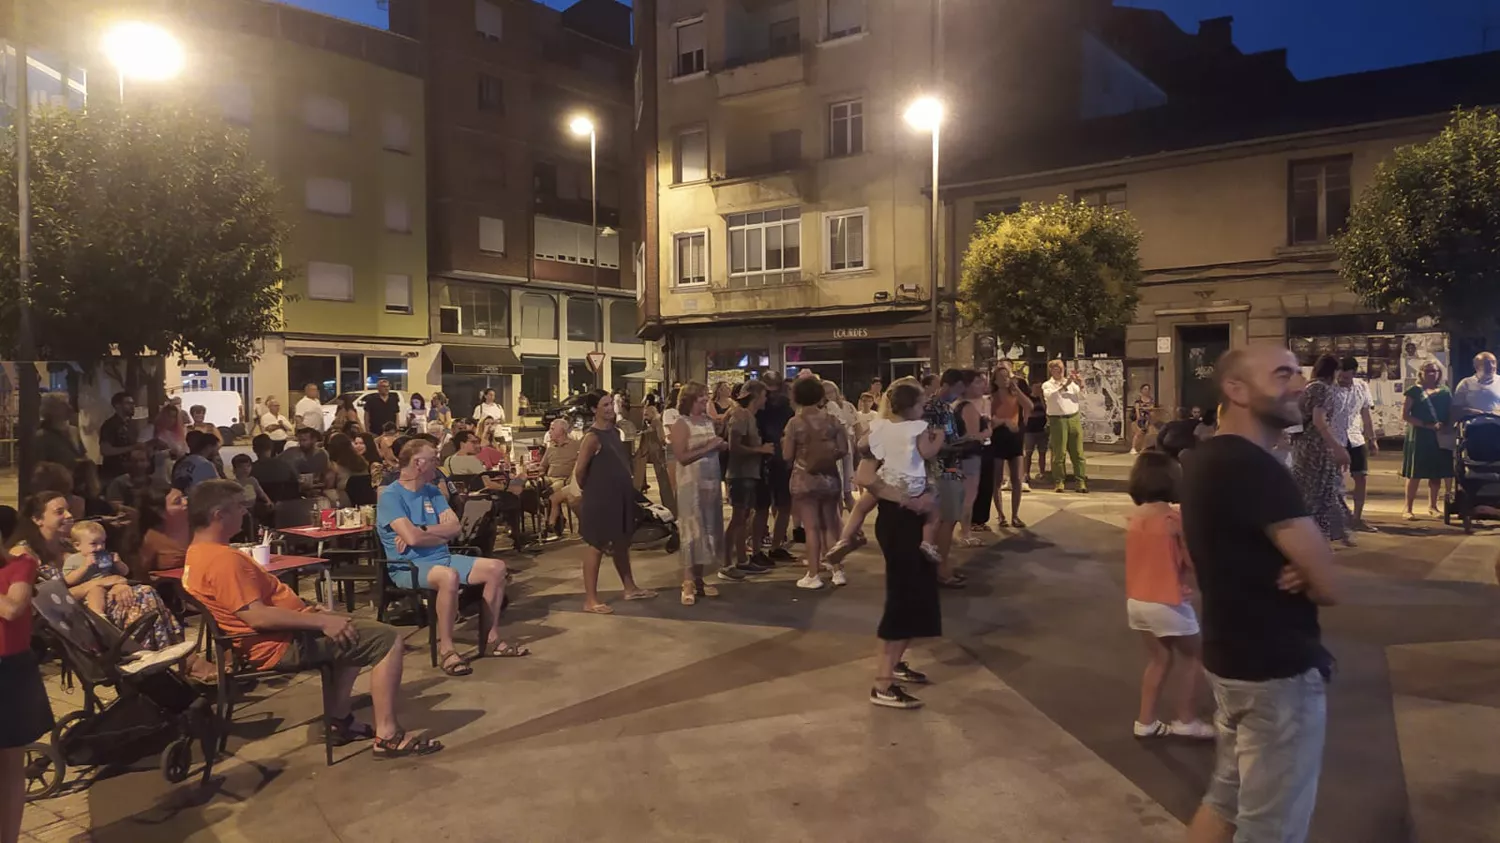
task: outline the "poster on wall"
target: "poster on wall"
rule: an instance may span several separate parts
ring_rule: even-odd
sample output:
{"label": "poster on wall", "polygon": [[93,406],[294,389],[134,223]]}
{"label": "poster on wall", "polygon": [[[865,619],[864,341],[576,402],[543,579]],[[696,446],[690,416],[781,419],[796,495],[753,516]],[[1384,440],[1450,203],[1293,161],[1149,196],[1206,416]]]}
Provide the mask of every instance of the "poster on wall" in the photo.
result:
{"label": "poster on wall", "polygon": [[707,382],[711,389],[721,382],[727,383],[736,388],[748,378],[744,369],[722,369],[707,371]]}
{"label": "poster on wall", "polygon": [[1124,436],[1125,416],[1122,398],[1124,391],[1124,365],[1122,359],[1079,359],[1073,364],[1082,376],[1083,386],[1080,411],[1084,442],[1094,444],[1114,444],[1120,442]]}

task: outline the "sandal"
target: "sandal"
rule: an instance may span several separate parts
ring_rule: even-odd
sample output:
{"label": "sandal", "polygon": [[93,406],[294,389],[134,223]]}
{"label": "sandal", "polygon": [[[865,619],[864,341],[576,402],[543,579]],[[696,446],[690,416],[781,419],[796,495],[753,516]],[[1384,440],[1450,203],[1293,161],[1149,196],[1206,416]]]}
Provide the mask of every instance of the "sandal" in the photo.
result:
{"label": "sandal", "polygon": [[379,760],[397,759],[410,756],[420,757],[436,753],[444,748],[442,743],[434,739],[414,738],[407,740],[407,733],[402,729],[390,738],[375,737],[372,752],[373,757]]}
{"label": "sandal", "polygon": [[[987,523],[976,523],[971,525],[971,531],[978,532],[991,532],[991,529]],[[1004,526],[1004,519],[1001,517],[1002,526]]]}
{"label": "sandal", "polygon": [[473,671],[467,660],[455,650],[450,650],[439,653],[439,668],[442,672],[451,677],[469,676]]}
{"label": "sandal", "polygon": [[1016,517],[1011,519],[1011,526],[1017,529],[1025,529],[1028,525],[1018,517]]}
{"label": "sandal", "polygon": [[696,595],[711,598],[718,597],[720,593],[716,586],[708,584],[699,583],[696,587]]}
{"label": "sandal", "polygon": [[682,606],[691,606],[695,605],[697,597],[695,587],[690,583],[684,583],[681,589],[680,601]]}
{"label": "sandal", "polygon": [[656,591],[648,589],[638,589],[636,591],[625,593],[623,599],[627,601],[632,601],[645,600],[654,598],[659,595]]}
{"label": "sandal", "polygon": [[998,517],[998,526],[1001,528],[1007,528],[1011,526],[1006,517],[1002,515]]}
{"label": "sandal", "polygon": [[330,734],[330,742],[337,747],[341,747],[357,741],[370,740],[376,736],[374,729],[370,724],[356,722],[352,712],[342,718],[331,719],[327,727]]}
{"label": "sandal", "polygon": [[506,658],[519,658],[528,656],[532,653],[528,648],[518,644],[507,642],[501,642],[499,645],[489,649],[487,655],[491,657]]}
{"label": "sandal", "polygon": [[960,542],[962,546],[971,548],[983,546],[983,541],[973,536],[968,536],[960,538]]}
{"label": "sandal", "polygon": [[600,603],[593,606],[584,606],[584,612],[600,615],[610,615],[615,612],[609,605]]}

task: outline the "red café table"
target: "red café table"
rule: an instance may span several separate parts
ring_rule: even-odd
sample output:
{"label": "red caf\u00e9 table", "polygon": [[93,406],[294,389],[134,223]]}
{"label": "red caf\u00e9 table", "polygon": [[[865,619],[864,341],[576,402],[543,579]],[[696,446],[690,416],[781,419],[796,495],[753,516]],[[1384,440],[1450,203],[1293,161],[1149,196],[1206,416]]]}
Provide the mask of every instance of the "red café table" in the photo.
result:
{"label": "red caf\u00e9 table", "polygon": [[[264,570],[277,577],[287,573],[297,573],[319,568],[324,578],[325,594],[331,600],[332,590],[331,575],[327,559],[316,557],[288,555],[273,555]],[[181,582],[185,568],[172,568],[152,572],[153,577]]]}
{"label": "red caf\u00e9 table", "polygon": [[[272,531],[288,536],[316,541],[315,557],[324,557],[328,545],[347,538],[374,533],[374,526],[344,527],[326,528],[318,525],[276,529]],[[324,567],[324,588],[325,600],[329,609],[333,609],[334,599],[331,565]]]}

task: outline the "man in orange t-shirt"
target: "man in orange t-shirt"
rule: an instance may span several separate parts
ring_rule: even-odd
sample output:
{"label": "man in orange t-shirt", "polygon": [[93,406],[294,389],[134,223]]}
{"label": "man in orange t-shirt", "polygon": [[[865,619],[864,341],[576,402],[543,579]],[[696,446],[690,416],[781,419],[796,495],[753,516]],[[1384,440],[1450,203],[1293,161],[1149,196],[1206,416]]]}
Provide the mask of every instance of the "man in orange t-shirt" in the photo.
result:
{"label": "man in orange t-shirt", "polygon": [[[236,481],[214,480],[194,486],[189,502],[189,523],[194,535],[187,552],[183,580],[184,588],[208,610],[224,634],[253,636],[235,641],[235,646],[256,669],[297,672],[329,666],[333,669],[333,687],[328,690],[329,714],[336,744],[374,738],[374,757],[381,758],[428,755],[443,748],[440,742],[407,736],[397,720],[394,702],[401,683],[403,651],[394,628],[381,623],[323,612],[305,603],[293,591],[228,543],[244,523],[243,490]],[[351,688],[361,668],[371,667],[371,688],[375,727],[355,722],[350,707]]]}

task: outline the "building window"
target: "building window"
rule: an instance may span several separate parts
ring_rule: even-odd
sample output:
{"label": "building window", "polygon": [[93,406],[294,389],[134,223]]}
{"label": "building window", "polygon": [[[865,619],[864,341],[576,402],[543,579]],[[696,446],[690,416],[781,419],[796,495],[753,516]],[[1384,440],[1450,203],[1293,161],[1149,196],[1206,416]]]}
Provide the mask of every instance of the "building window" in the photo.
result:
{"label": "building window", "polygon": [[1082,189],[1075,192],[1075,201],[1093,207],[1104,207],[1122,210],[1126,209],[1126,187],[1122,185]]}
{"label": "building window", "polygon": [[568,298],[567,309],[568,322],[567,329],[567,339],[571,341],[596,341],[600,339],[599,334],[598,303],[591,297],[581,297],[576,296]]}
{"label": "building window", "polygon": [[830,40],[857,34],[864,31],[864,0],[826,0],[827,12],[827,38]]}
{"label": "building window", "polygon": [[334,356],[299,355],[287,357],[288,384],[298,389],[308,383],[318,384],[320,392],[320,400],[324,403],[331,402],[340,391],[337,377],[338,373],[338,359]]}
{"label": "building window", "polygon": [[851,100],[831,104],[829,111],[829,156],[836,157],[859,154],[864,151],[862,100]]}
{"label": "building window", "polygon": [[348,134],[350,122],[349,106],[343,101],[332,97],[317,95],[309,95],[303,101],[303,115],[305,125],[313,130],[337,134]]}
{"label": "building window", "polygon": [[486,40],[497,42],[501,41],[503,19],[502,10],[496,5],[488,0],[475,0],[475,25],[477,35]]}
{"label": "building window", "polygon": [[794,7],[786,10],[793,16],[781,20],[773,21],[769,27],[769,44],[771,57],[790,55],[797,53],[800,49],[800,21]]}
{"label": "building window", "polygon": [[731,286],[761,286],[797,281],[800,277],[800,208],[793,207],[727,216],[729,251],[729,273]]}
{"label": "building window", "polygon": [[676,286],[699,286],[707,284],[707,232],[678,233],[674,237],[675,256],[674,261],[674,274]]}
{"label": "building window", "polygon": [[388,380],[393,390],[405,391],[407,387],[408,365],[408,360],[404,358],[393,358],[365,357],[365,363],[366,371],[364,389],[375,389],[380,379]]}
{"label": "building window", "polygon": [[557,340],[557,311],[556,300],[551,296],[540,294],[528,293],[521,296],[521,327],[520,336],[524,338],[550,340]]}
{"label": "building window", "polygon": [[[594,260],[594,244],[589,241],[591,226],[537,215],[534,219],[535,258],[587,265],[592,265]],[[619,237],[596,235],[599,267],[619,270]]]}
{"label": "building window", "polygon": [[1351,205],[1351,157],[1333,159],[1292,162],[1290,168],[1289,206],[1288,214],[1289,242],[1294,245],[1327,243],[1331,236],[1342,231],[1347,221]]}
{"label": "building window", "polygon": [[862,209],[827,214],[824,219],[828,245],[826,271],[833,272],[860,270],[868,267],[868,209]]}
{"label": "building window", "polygon": [[677,59],[675,76],[684,76],[706,71],[706,25],[703,18],[679,24],[674,28],[677,42]]}
{"label": "building window", "polygon": [[241,83],[226,83],[219,86],[218,91],[218,98],[224,118],[230,122],[246,126],[252,122],[253,104],[252,91],[248,85]]}
{"label": "building window", "polygon": [[478,220],[479,226],[479,249],[483,252],[503,255],[506,251],[505,220],[480,216]]}
{"label": "building window", "polygon": [[350,302],[354,301],[354,272],[352,266],[314,261],[307,264],[308,299],[318,300]]}
{"label": "building window", "polygon": [[480,73],[477,78],[477,103],[479,110],[500,114],[504,113],[503,83],[500,78],[488,74]]}
{"label": "building window", "polygon": [[674,183],[683,183],[703,181],[708,178],[708,135],[706,129],[699,128],[680,132],[677,136],[676,141]]}
{"label": "building window", "polygon": [[382,117],[382,142],[384,150],[406,153],[411,152],[411,132],[409,124],[404,116],[392,113],[385,113]]}
{"label": "building window", "polygon": [[1013,198],[1006,199],[977,201],[974,207],[974,217],[976,222],[992,216],[1004,216],[1019,212],[1021,204],[1021,200]]}
{"label": "building window", "polygon": [[315,177],[307,180],[305,186],[305,205],[308,210],[332,215],[347,216],[352,213],[352,187],[350,182],[339,179]]}
{"label": "building window", "polygon": [[792,129],[774,132],[770,136],[770,157],[773,165],[779,167],[795,167],[801,162],[801,129]]}
{"label": "building window", "polygon": [[521,393],[526,399],[532,411],[539,414],[542,409],[553,405],[558,396],[559,359],[554,357],[521,356],[522,371]]}
{"label": "building window", "polygon": [[397,197],[390,197],[386,199],[385,214],[385,227],[387,231],[397,233],[411,233],[411,216],[408,203],[404,199]]}
{"label": "building window", "polygon": [[608,308],[609,318],[609,341],[618,344],[643,344],[643,340],[636,335],[642,322],[640,308],[637,302],[617,300],[611,303]]}
{"label": "building window", "polygon": [[502,288],[471,286],[449,284],[444,288],[440,302],[440,333],[502,338],[510,337],[509,304],[509,292]]}
{"label": "building window", "polygon": [[394,274],[387,274],[385,278],[385,309],[387,313],[406,314],[412,313],[412,302],[411,279],[410,275]]}

